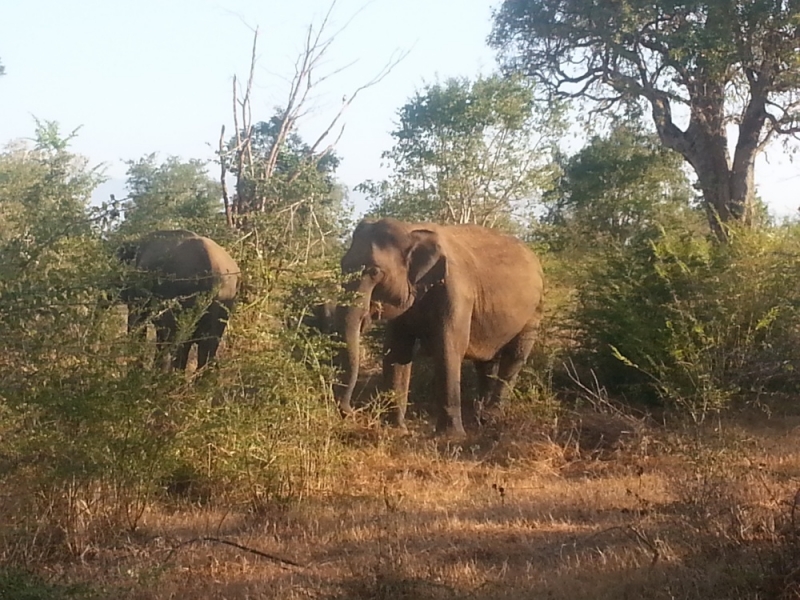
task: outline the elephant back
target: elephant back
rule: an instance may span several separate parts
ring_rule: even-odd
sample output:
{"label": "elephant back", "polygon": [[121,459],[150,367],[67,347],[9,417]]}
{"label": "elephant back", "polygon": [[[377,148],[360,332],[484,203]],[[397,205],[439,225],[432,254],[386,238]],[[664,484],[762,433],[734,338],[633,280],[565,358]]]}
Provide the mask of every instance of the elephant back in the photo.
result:
{"label": "elephant back", "polygon": [[141,242],[136,262],[136,268],[159,275],[154,293],[166,297],[177,297],[210,292],[217,289],[216,298],[222,301],[233,300],[236,294],[239,276],[238,265],[226,250],[210,239],[186,230],[156,231]]}

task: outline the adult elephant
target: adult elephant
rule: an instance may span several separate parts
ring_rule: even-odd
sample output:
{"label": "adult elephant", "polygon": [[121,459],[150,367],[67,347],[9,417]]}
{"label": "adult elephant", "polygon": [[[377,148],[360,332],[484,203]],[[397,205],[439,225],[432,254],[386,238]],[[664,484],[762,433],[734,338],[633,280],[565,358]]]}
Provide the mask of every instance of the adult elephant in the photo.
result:
{"label": "adult elephant", "polygon": [[388,218],[375,221],[363,220],[354,231],[351,245],[341,260],[342,272],[354,276],[345,286],[346,291],[356,292],[356,301],[344,311],[341,327],[346,345],[343,360],[343,380],[337,388],[339,407],[343,414],[352,413],[351,398],[358,378],[360,334],[366,321],[376,316],[388,321],[383,362],[384,385],[393,390],[395,400],[394,423],[405,429],[405,416],[414,347],[417,340],[432,357],[437,380],[436,393],[442,403],[436,431],[459,437],[465,435],[461,410],[461,362],[466,358],[474,361],[478,370],[480,398],[489,403],[500,401],[505,387],[512,387],[534,344],[541,319],[544,281],[541,265],[536,255],[517,239],[488,228],[472,225],[411,224]]}
{"label": "adult elephant", "polygon": [[[141,326],[150,316],[156,329],[158,353],[164,372],[174,368],[182,371],[186,369],[191,346],[196,342],[198,347],[197,368],[202,368],[215,357],[237,295],[240,272],[238,265],[225,249],[212,240],[187,230],[161,230],[146,235],[135,241],[122,244],[117,251],[118,258],[136,269],[133,279],[123,289],[121,297],[128,306],[128,331],[144,330]],[[171,357],[169,351],[178,341],[179,318],[183,312],[197,307],[200,302],[207,303],[196,322],[191,336],[177,345]],[[165,301],[176,301],[172,306],[157,307]]]}

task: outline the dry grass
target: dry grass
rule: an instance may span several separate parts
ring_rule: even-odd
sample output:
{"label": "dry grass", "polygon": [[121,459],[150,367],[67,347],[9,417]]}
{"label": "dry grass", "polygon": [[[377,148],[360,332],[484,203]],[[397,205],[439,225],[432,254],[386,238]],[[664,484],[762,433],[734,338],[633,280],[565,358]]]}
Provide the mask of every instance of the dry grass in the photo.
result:
{"label": "dry grass", "polygon": [[[613,434],[614,418],[583,414],[580,425],[535,435],[528,426],[508,427],[507,436],[488,431],[460,446],[439,444],[423,433],[400,439],[373,428],[352,429],[353,449],[339,486],[329,494],[289,506],[261,507],[258,512],[235,506],[151,510],[144,515],[139,532],[84,554],[82,561],[44,566],[40,572],[49,580],[89,583],[105,597],[140,599],[197,598],[463,599],[582,598],[798,598],[798,551],[790,517],[800,474],[797,421],[727,424],[680,435],[643,426],[623,445]],[[198,538],[211,537],[295,561],[303,566],[284,565],[249,551]],[[621,420],[616,428],[629,432],[632,422]]]}

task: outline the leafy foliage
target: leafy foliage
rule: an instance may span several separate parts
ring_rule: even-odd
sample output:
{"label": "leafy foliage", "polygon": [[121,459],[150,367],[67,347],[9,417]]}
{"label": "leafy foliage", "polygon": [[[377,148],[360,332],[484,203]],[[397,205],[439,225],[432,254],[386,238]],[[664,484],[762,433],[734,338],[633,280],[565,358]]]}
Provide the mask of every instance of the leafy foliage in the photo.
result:
{"label": "leafy foliage", "polygon": [[380,182],[367,181],[359,187],[373,199],[372,213],[401,219],[511,227],[515,213],[518,217],[530,209],[529,203],[548,176],[547,160],[549,145],[556,131],[556,119],[553,113],[539,112],[534,102],[533,89],[518,78],[506,79],[494,76],[474,80],[452,79],[426,87],[399,110],[399,126],[392,134],[396,145],[383,155],[393,167],[391,179]]}
{"label": "leafy foliage", "polygon": [[[795,3],[766,0],[650,3],[637,0],[603,3],[580,0],[506,0],[495,14],[491,44],[499,50],[507,71],[526,73],[557,96],[591,100],[602,110],[634,107],[640,102],[649,103],[654,123],[662,144],[680,153],[695,170],[718,235],[725,239],[723,224],[732,219],[751,222],[754,196],[752,176],[756,155],[773,134],[799,132],[800,65],[795,35],[800,21],[800,9]],[[739,124],[733,159],[728,154],[728,123]],[[680,109],[689,113],[688,125],[682,130],[673,115]]]}
{"label": "leafy foliage", "polygon": [[346,189],[336,182],[335,171],[340,161],[330,148],[319,153],[296,133],[294,121],[287,125],[281,110],[268,121],[255,123],[249,136],[242,132],[228,143],[227,153],[219,156],[226,169],[236,175],[235,193],[230,201],[231,209],[236,216],[237,227],[244,229],[255,227],[266,235],[268,241],[268,257],[276,261],[280,270],[299,261],[306,263],[329,255],[340,241],[349,222],[346,201]]}
{"label": "leafy foliage", "polygon": [[[336,429],[341,424],[330,403],[328,344],[283,328],[281,301],[291,287],[285,271],[271,271],[262,257],[269,252],[270,237],[251,226],[250,234],[233,243],[220,236],[248,276],[239,310],[234,313],[219,366],[201,374],[197,381],[186,381],[181,374],[161,374],[141,367],[141,358],[153,349],[126,335],[124,308],[98,301],[120,269],[106,247],[116,216],[86,204],[97,176],[53,129],[44,129],[34,151],[13,148],[0,156],[0,173],[7,184],[0,193],[0,211],[9,216],[0,246],[0,342],[5,350],[0,360],[6,375],[0,382],[0,480],[11,493],[0,498],[0,551],[7,562],[20,564],[61,553],[80,554],[92,545],[136,527],[145,509],[154,502],[171,500],[203,502],[226,497],[255,504],[295,499],[325,484],[328,470],[335,467]],[[134,198],[139,200],[121,231],[158,226],[225,226],[221,213],[202,212],[214,203],[199,163],[171,160],[161,166],[148,159],[132,165]],[[318,262],[296,262],[292,282],[321,267]],[[180,200],[164,208],[157,200],[170,192]]]}
{"label": "leafy foliage", "polygon": [[794,360],[789,349],[796,346],[800,320],[798,297],[785,286],[785,273],[795,271],[800,257],[797,225],[770,231],[737,230],[729,245],[719,245],[692,232],[690,227],[663,228],[657,238],[643,237],[626,246],[608,246],[604,259],[593,264],[588,278],[579,289],[575,316],[585,365],[591,366],[604,385],[632,401],[657,400],[699,420],[726,407],[732,399],[775,396],[779,399],[800,385]]}
{"label": "leafy foliage", "polygon": [[[314,155],[311,147],[305,143],[296,131],[290,130],[284,142],[279,148],[272,176],[265,183],[265,189],[257,191],[255,195],[263,195],[271,197],[271,201],[297,201],[312,195],[330,196],[336,186],[335,171],[341,161],[334,152],[327,152],[318,157]],[[281,123],[280,112],[268,121],[257,123],[254,127],[253,137],[251,142],[254,166],[264,165],[275,145]],[[258,180],[258,173],[253,179]],[[325,198],[330,202],[332,198]]]}
{"label": "leafy foliage", "polygon": [[82,585],[66,585],[47,582],[36,574],[25,570],[12,568],[0,570],[0,598],[6,598],[18,600],[87,600],[101,597],[97,592]]}
{"label": "leafy foliage", "polygon": [[635,124],[624,123],[617,126],[605,137],[595,137],[581,150],[569,158],[559,156],[561,174],[555,186],[545,193],[544,202],[547,211],[534,228],[533,235],[553,249],[564,250],[569,247],[585,253],[598,244],[610,243],[624,245],[668,215],[688,210],[693,195],[679,156],[661,146],[654,137],[643,132]]}
{"label": "leafy foliage", "polygon": [[[345,193],[335,178],[339,157],[303,140],[281,112],[220,148],[221,167],[238,177],[231,199],[200,161],[158,160],[155,154],[128,163],[129,200],[122,223],[114,206],[91,207],[88,200],[102,173],[72,151],[54,123],[39,123],[34,146],[11,146],[0,154],[0,360],[0,481],[9,493],[0,496],[0,555],[8,564],[23,564],[64,551],[77,556],[98,542],[135,529],[152,503],[243,504],[257,511],[328,489],[341,461],[345,431],[331,400],[333,342],[302,327],[302,317],[314,303],[337,296],[337,252],[349,225]],[[762,223],[763,230],[726,229],[729,245],[713,244],[705,217],[691,205],[692,193],[664,128],[669,102],[695,101],[676,83],[666,91],[649,90],[660,141],[627,122],[553,165],[550,151],[561,133],[560,105],[541,111],[535,93],[554,82],[495,76],[473,80],[454,79],[426,87],[400,109],[393,147],[384,155],[394,170],[386,181],[364,183],[376,213],[414,220],[479,223],[523,233],[544,252],[550,311],[538,364],[523,376],[522,397],[542,396],[560,352],[617,397],[668,407],[699,421],[739,399],[779,401],[798,392],[797,333],[800,329],[800,296],[786,280],[800,265],[800,227]],[[118,238],[178,226],[212,236],[229,250],[245,273],[240,297],[215,368],[189,374],[159,374],[140,366],[153,347],[126,335],[124,308],[97,301],[120,270],[108,249]],[[497,31],[533,26],[576,35],[574,23],[616,31],[606,67],[632,78],[630,46],[671,42],[660,75],[689,70],[700,84],[719,76],[732,86],[760,81],[722,69],[742,48],[718,36],[710,11],[720,5],[592,6],[589,16],[578,15],[579,0],[550,4],[552,23],[507,22]],[[574,54],[547,37],[547,49],[592,65],[606,39]],[[636,85],[613,74],[597,86],[612,85],[622,101],[637,98]],[[737,4],[738,17],[765,23],[766,3]],[[46,584],[6,577],[26,594],[55,593]],[[777,44],[785,38],[788,9],[775,8]],[[502,20],[534,3],[508,0],[497,17]],[[423,369],[414,381],[424,394],[430,386]],[[635,10],[658,17],[648,31]],[[695,138],[702,153],[706,131],[692,126]],[[224,199],[237,208],[235,219],[223,212]],[[794,93],[787,70],[782,93]],[[747,62],[772,60],[768,52]],[[704,191],[712,184],[698,171]]]}
{"label": "leafy foliage", "polygon": [[70,153],[68,147],[76,132],[63,138],[56,123],[39,121],[37,125],[33,147],[26,144],[10,145],[0,156],[0,242],[11,243],[13,239],[19,243],[45,240],[58,235],[67,229],[72,233],[87,233],[92,230],[86,212],[92,190],[103,180],[99,167],[89,168],[87,159]]}
{"label": "leafy foliage", "polygon": [[159,165],[156,154],[152,153],[136,161],[128,161],[127,182],[129,197],[125,209],[125,218],[119,229],[119,233],[124,235],[141,234],[160,229],[187,229],[203,235],[212,235],[224,225],[221,215],[222,209],[220,184],[209,178],[205,162],[197,160],[182,161],[176,157],[170,157]]}

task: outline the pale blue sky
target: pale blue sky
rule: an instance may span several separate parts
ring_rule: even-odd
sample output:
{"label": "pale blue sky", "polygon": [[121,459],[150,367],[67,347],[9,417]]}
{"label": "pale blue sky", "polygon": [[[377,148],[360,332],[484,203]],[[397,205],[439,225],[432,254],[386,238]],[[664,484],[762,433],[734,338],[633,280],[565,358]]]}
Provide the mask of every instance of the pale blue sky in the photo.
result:
{"label": "pale blue sky", "polygon": [[[150,152],[192,158],[212,158],[222,123],[232,132],[231,101],[231,75],[247,76],[252,35],[247,26],[260,26],[260,38],[253,105],[254,120],[269,118],[273,106],[283,104],[294,61],[300,51],[306,25],[318,22],[330,4],[324,0],[0,0],[0,57],[8,72],[0,81],[0,144],[34,133],[34,117],[58,121],[65,132],[82,126],[73,148],[97,163],[106,162],[110,178],[124,179],[124,159],[136,159]],[[337,149],[343,161],[338,174],[348,187],[382,175],[380,153],[389,147],[395,112],[422,84],[451,76],[470,76],[494,70],[494,53],[486,46],[491,10],[500,0],[339,0],[334,12],[334,25],[340,26],[362,8],[331,49],[328,60],[331,69],[357,62],[319,88],[316,113],[304,121],[300,132],[308,139],[314,139],[337,109],[342,96],[374,76],[398,49],[411,52],[382,83],[364,92],[346,114],[347,127]],[[776,213],[793,214],[800,205],[800,172],[777,147],[758,163],[757,179],[759,190]]]}

